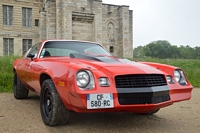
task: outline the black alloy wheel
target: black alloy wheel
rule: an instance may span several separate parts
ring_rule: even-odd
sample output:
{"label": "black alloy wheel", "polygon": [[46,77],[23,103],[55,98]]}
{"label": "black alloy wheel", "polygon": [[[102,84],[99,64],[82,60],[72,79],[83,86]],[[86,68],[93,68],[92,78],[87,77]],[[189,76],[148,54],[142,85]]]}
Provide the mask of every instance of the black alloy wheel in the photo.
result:
{"label": "black alloy wheel", "polygon": [[53,82],[51,79],[47,79],[43,82],[42,87],[42,88],[40,96],[40,109],[42,118],[44,123],[49,126],[56,126],[66,124],[66,123],[68,119],[69,114],[69,110],[65,107],[61,100],[59,95]]}
{"label": "black alloy wheel", "polygon": [[44,88],[44,93],[42,94],[44,94],[43,98],[44,96],[43,101],[44,102],[42,102],[44,107],[45,115],[47,118],[50,118],[50,116],[52,109],[52,103],[51,105],[52,101],[52,96],[50,92],[49,93],[49,88],[45,87],[47,88]]}

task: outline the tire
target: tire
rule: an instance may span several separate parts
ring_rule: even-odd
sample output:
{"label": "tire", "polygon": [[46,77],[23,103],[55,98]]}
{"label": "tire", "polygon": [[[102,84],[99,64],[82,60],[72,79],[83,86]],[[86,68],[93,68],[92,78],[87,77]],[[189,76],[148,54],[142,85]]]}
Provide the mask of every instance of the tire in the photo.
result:
{"label": "tire", "polygon": [[66,123],[68,119],[69,114],[69,110],[67,109],[66,108],[62,102],[54,84],[51,79],[47,79],[43,82],[42,87],[42,89],[40,95],[40,109],[42,118],[44,123],[49,126],[55,126],[62,125],[66,124]]}
{"label": "tire", "polygon": [[25,88],[18,77],[17,73],[15,71],[14,76],[14,85],[13,89],[14,93],[14,97],[17,99],[26,99],[28,96],[29,90]]}
{"label": "tire", "polygon": [[140,113],[143,115],[152,115],[158,112],[160,109],[159,109],[146,113]]}

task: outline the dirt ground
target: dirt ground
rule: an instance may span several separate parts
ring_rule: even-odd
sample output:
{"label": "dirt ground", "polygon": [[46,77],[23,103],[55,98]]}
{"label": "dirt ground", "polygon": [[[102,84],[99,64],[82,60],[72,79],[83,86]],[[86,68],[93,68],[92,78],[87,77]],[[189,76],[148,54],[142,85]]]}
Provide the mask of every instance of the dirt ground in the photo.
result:
{"label": "dirt ground", "polygon": [[25,100],[16,100],[13,96],[13,94],[5,93],[0,93],[0,133],[36,133],[34,132],[43,133],[81,133],[143,133],[200,133],[200,89],[194,89],[192,94],[192,98],[188,101],[180,102],[170,106],[162,109],[154,115],[150,116],[139,115],[130,113],[89,113],[85,114],[71,113],[70,116],[69,121],[66,125],[62,126],[54,127],[50,127],[46,126],[43,122],[40,114],[39,101],[39,97],[33,94],[29,94],[29,98]]}

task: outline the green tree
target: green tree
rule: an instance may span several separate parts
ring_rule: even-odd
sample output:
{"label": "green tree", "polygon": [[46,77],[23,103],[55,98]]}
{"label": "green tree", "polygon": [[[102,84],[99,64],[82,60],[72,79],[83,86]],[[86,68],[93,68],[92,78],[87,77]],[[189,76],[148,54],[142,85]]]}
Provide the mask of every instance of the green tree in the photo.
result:
{"label": "green tree", "polygon": [[178,59],[180,58],[180,52],[179,48],[175,45],[172,45],[170,50],[171,52],[170,51],[171,55],[171,58]]}
{"label": "green tree", "polygon": [[200,59],[200,47],[196,46],[194,49],[194,53],[195,59]]}
{"label": "green tree", "polygon": [[193,48],[188,45],[186,46],[182,46],[182,45],[179,47],[175,45],[171,45],[168,41],[164,40],[157,40],[159,41],[154,41],[150,43],[145,46],[140,46],[134,49],[133,52],[133,57],[136,58],[150,57],[155,58],[159,58],[163,59],[166,58],[183,59],[200,59],[200,47],[196,46],[198,47]]}
{"label": "green tree", "polygon": [[146,45],[144,49],[146,57],[147,56],[149,56],[155,58],[170,58],[172,57],[171,50],[171,48],[172,50],[171,45],[168,41],[164,40],[157,40],[159,41],[154,41]]}
{"label": "green tree", "polygon": [[144,51],[144,47],[143,46],[139,46],[133,50],[133,58],[143,58],[145,55]]}
{"label": "green tree", "polygon": [[180,58],[189,59],[195,59],[196,58],[195,56],[196,52],[195,54],[195,49],[190,47],[189,45],[185,46],[182,46],[182,44],[179,48],[180,54]]}

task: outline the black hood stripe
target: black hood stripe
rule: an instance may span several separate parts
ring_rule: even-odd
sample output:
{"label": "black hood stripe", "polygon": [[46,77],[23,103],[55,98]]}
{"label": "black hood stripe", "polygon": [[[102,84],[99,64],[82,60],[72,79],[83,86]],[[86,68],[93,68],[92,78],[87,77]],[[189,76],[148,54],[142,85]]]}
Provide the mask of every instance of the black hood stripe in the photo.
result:
{"label": "black hood stripe", "polygon": [[88,55],[73,53],[71,53],[70,56],[72,58],[86,59],[89,60],[97,61],[107,63],[114,64],[118,63],[116,64],[120,64],[123,63],[116,58],[114,58],[107,56],[102,56]]}

